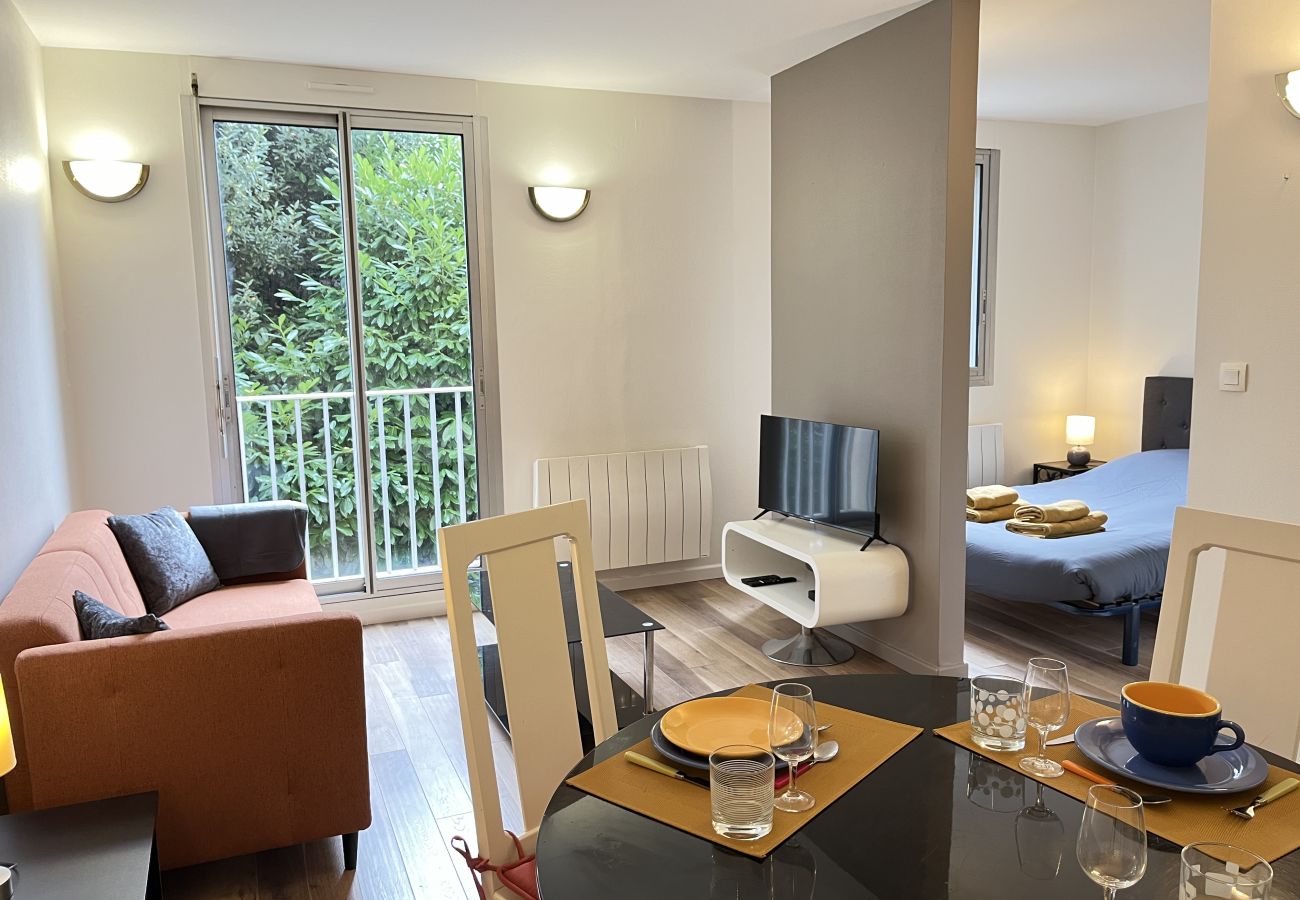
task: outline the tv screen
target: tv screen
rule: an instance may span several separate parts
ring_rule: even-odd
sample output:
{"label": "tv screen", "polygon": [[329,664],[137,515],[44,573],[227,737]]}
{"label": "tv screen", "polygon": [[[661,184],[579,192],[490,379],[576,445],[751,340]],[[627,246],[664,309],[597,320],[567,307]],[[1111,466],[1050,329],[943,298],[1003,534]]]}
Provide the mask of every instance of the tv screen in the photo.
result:
{"label": "tv screen", "polygon": [[879,522],[876,508],[879,432],[873,429],[765,415],[761,421],[760,453],[759,506],[764,509],[868,535],[877,535]]}

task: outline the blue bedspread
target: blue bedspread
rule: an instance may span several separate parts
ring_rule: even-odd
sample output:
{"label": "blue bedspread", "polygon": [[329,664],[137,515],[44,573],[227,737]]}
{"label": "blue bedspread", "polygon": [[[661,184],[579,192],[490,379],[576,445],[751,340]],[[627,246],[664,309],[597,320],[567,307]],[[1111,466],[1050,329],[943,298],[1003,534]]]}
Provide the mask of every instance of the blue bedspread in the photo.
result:
{"label": "blue bedspread", "polygon": [[1082,500],[1093,509],[1106,512],[1110,518],[1103,533],[1048,540],[1014,534],[1005,530],[1005,523],[966,523],[968,590],[999,599],[1030,602],[1091,601],[1101,604],[1151,595],[1163,589],[1175,508],[1186,503],[1188,450],[1154,450],[1122,457],[1088,472],[1061,481],[1016,487],[1023,499],[1037,504],[1072,498]]}

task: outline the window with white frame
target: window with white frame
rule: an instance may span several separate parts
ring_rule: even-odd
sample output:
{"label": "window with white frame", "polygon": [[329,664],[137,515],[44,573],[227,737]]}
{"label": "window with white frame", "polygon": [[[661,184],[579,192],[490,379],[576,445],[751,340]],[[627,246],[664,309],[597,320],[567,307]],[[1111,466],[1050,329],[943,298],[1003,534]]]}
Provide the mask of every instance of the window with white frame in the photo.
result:
{"label": "window with white frame", "polygon": [[994,270],[995,266],[999,150],[980,149],[976,151],[974,190],[974,225],[972,247],[971,318],[969,353],[970,380],[971,386],[992,384]]}

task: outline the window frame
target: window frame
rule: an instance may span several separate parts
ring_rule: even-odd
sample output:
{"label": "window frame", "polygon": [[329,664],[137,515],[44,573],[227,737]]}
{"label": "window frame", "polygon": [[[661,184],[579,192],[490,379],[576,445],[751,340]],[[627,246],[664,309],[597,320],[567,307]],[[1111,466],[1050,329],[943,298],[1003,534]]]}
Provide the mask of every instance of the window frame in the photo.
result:
{"label": "window frame", "polygon": [[987,386],[993,384],[995,283],[999,184],[1000,150],[978,148],[975,153],[976,183],[979,189],[980,202],[978,231],[972,236],[973,251],[978,251],[978,266],[974,265],[977,291],[978,315],[972,314],[975,321],[975,334],[976,364],[969,368],[970,386]]}

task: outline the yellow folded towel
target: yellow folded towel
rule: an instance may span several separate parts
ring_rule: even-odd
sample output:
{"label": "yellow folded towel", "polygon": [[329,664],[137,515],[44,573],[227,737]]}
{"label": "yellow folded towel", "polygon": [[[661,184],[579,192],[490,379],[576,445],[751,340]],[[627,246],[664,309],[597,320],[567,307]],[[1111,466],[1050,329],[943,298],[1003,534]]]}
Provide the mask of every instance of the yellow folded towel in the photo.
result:
{"label": "yellow folded towel", "polygon": [[1040,505],[1028,504],[1018,505],[1015,512],[1015,518],[1026,522],[1049,523],[1055,523],[1066,522],[1084,518],[1090,514],[1090,508],[1081,500],[1067,499],[1053,503]]}
{"label": "yellow folded towel", "polygon": [[1011,519],[1015,516],[1016,505],[1014,503],[986,509],[976,509],[968,507],[966,511],[966,517],[967,521],[979,523],[992,523]]}
{"label": "yellow folded towel", "polygon": [[967,507],[971,509],[989,509],[1017,503],[1020,495],[1013,489],[1000,485],[986,486],[967,489]]}
{"label": "yellow folded towel", "polygon": [[1045,523],[1027,522],[1018,518],[1007,521],[1006,528],[1014,533],[1041,538],[1060,538],[1101,532],[1108,518],[1104,512],[1094,511],[1081,518],[1063,522]]}

